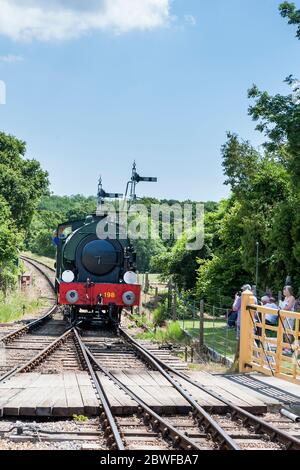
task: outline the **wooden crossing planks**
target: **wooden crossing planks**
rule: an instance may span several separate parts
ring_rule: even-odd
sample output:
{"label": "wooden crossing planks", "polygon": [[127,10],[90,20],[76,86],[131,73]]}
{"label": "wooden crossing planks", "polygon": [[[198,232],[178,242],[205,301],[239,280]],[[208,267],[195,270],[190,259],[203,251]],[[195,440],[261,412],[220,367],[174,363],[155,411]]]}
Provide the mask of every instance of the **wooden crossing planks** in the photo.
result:
{"label": "wooden crossing planks", "polygon": [[88,374],[79,372],[66,372],[62,374],[41,374],[31,373],[18,375],[0,386],[0,414],[14,416],[22,415],[25,416],[71,416],[74,414],[84,414],[95,415],[99,410],[99,403],[89,378]]}
{"label": "wooden crossing planks", "polygon": [[124,372],[126,371],[117,371],[112,374],[117,378],[142,400],[149,406],[154,407],[157,409],[161,409],[163,405],[161,401],[158,399],[154,397],[145,389],[139,385],[139,382],[135,381],[135,380],[134,376],[130,377]]}
{"label": "wooden crossing planks", "polygon": [[18,394],[21,390],[22,389],[2,389],[0,392],[0,416],[1,418],[4,414],[4,408],[6,404]]}
{"label": "wooden crossing planks", "polygon": [[248,393],[248,389],[245,390],[237,384],[231,382],[225,378],[225,376],[218,376],[204,372],[195,372],[188,374],[192,379],[209,388],[213,391],[221,396],[227,401],[231,402],[233,404],[242,408],[247,409],[255,413],[267,412],[267,405],[265,401],[259,397],[255,396],[251,393]]}
{"label": "wooden crossing planks", "polygon": [[143,371],[137,374],[135,371],[127,371],[126,369],[125,374],[136,384],[137,384],[154,398],[158,401],[157,406],[164,406],[168,408],[174,408],[174,412],[178,408],[189,408],[189,405],[182,395],[171,385],[169,381],[162,376],[159,372],[149,371]]}
{"label": "wooden crossing planks", "polygon": [[3,408],[3,415],[15,416],[22,415],[21,410],[24,410],[25,415],[27,409],[28,416],[35,416],[36,404],[41,398],[41,395],[39,390],[34,393],[32,389],[28,388],[27,389],[23,389],[5,404]]}
{"label": "wooden crossing planks", "polygon": [[[92,416],[99,414],[101,407],[87,372],[71,371],[58,374],[47,374],[36,373],[20,374],[0,385],[0,416],[71,416],[75,414],[81,414]],[[185,413],[192,408],[181,394],[157,371],[133,369],[115,370],[114,375],[149,406],[159,413]],[[268,406],[278,402],[276,398],[264,396],[254,390],[226,379],[226,376],[213,375],[206,372],[194,372],[188,372],[192,379],[218,394],[234,404],[251,411],[259,413],[267,410]],[[127,394],[100,372],[97,372],[102,383],[113,411],[118,414],[131,414],[137,412],[138,404]],[[210,395],[182,379],[177,379],[202,407],[220,412],[226,411],[226,405]],[[262,376],[257,377],[263,382],[294,393],[298,392],[300,402],[300,386],[286,383],[279,379],[266,378]]]}
{"label": "wooden crossing planks", "polygon": [[65,389],[67,404],[68,408],[72,414],[83,415],[84,413],[84,407],[76,376],[76,372],[64,372],[63,377]]}
{"label": "wooden crossing planks", "polygon": [[0,394],[2,389],[15,388],[19,389],[24,388],[26,388],[31,383],[37,379],[41,374],[39,373],[30,373],[28,374],[19,374],[15,376],[11,379],[9,379],[4,382],[0,384]]}
{"label": "wooden crossing planks", "polygon": [[90,378],[86,372],[76,372],[76,377],[78,385],[81,395],[85,414],[89,416],[96,416],[99,411],[99,401],[96,396],[95,391],[92,385]]}
{"label": "wooden crossing planks", "polygon": [[136,375],[134,371],[126,371],[126,375],[130,377],[144,389],[153,396],[160,399],[158,400],[165,406],[170,408],[174,407],[176,412],[177,408],[185,409],[189,408],[189,405],[179,392],[173,387],[167,379],[162,376],[159,372],[149,371],[142,371]]}
{"label": "wooden crossing planks", "polygon": [[112,409],[115,413],[126,414],[132,414],[137,410],[137,406],[136,402],[131,399],[129,395],[128,395],[116,385],[107,377],[103,374],[97,371],[97,374],[101,381],[106,393],[109,402]]}

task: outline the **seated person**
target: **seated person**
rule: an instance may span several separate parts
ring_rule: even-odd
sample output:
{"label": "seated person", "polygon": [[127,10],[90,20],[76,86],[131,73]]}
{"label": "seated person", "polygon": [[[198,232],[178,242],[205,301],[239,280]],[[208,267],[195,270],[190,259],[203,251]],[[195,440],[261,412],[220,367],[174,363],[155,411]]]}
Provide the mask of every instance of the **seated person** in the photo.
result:
{"label": "seated person", "polygon": [[[268,296],[264,296],[261,300],[263,306],[270,309],[277,310],[278,312],[279,308],[278,306],[275,302],[275,299],[271,297],[271,298]],[[278,315],[267,314],[265,318],[265,321],[267,325],[272,326],[277,326],[278,319]]]}

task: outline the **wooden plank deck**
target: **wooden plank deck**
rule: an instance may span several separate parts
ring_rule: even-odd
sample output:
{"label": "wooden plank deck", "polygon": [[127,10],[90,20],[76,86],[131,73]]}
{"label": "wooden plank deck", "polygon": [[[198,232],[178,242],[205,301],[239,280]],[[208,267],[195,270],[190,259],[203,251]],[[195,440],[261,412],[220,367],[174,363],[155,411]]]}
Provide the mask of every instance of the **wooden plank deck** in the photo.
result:
{"label": "wooden plank deck", "polygon": [[[82,414],[88,416],[98,415],[101,408],[88,374],[84,372],[66,372],[61,374],[47,374],[36,373],[20,374],[0,385],[0,416],[45,416],[70,417],[75,414]],[[261,413],[282,406],[281,396],[265,393],[266,390],[273,391],[279,390],[284,394],[288,391],[295,396],[295,402],[300,401],[300,386],[288,383],[281,380],[254,374],[245,377],[254,377],[262,385],[256,389],[234,381],[238,376],[233,377],[210,374],[206,372],[186,371],[193,380],[236,405],[255,413]],[[186,401],[159,372],[142,370],[126,370],[112,371],[116,377],[143,400],[146,404],[159,413],[172,414],[185,414],[192,408]],[[134,400],[100,372],[98,372],[113,411],[117,414],[131,415],[137,411],[138,406]],[[227,408],[223,402],[181,379],[179,381],[184,387],[202,407],[219,413],[226,412]]]}

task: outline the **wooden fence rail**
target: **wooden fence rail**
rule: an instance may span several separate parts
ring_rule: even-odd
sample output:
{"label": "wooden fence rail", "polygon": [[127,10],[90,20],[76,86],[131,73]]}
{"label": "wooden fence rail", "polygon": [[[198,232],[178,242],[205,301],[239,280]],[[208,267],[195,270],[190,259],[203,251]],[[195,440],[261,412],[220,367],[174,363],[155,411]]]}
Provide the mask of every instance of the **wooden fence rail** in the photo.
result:
{"label": "wooden fence rail", "polygon": [[[299,347],[300,325],[300,313],[296,313],[282,310],[277,310],[255,305],[253,294],[249,291],[242,293],[241,320],[240,345],[239,371],[243,372],[257,371],[269,376],[279,377],[290,382],[300,384],[300,354]],[[270,315],[273,317],[275,325],[270,324]]]}

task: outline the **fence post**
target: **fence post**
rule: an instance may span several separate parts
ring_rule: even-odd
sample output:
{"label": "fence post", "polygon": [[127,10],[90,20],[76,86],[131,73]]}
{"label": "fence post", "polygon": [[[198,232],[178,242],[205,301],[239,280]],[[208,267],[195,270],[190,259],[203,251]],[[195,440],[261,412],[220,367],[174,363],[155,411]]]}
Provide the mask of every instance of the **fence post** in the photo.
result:
{"label": "fence post", "polygon": [[200,302],[200,314],[199,333],[199,342],[200,350],[203,350],[204,346],[204,301],[203,298]]}
{"label": "fence post", "polygon": [[226,360],[227,360],[228,346],[228,340],[229,330],[228,321],[229,315],[229,311],[227,308],[226,313],[226,329],[225,346],[225,355],[224,355]]}
{"label": "fence post", "polygon": [[173,294],[173,300],[172,311],[172,315],[173,321],[177,321],[177,296],[176,289],[174,289]]}
{"label": "fence post", "polygon": [[149,273],[147,272],[146,271],[145,276],[144,289],[144,293],[147,294],[148,294],[150,286],[149,281]]}
{"label": "fence post", "polygon": [[155,299],[154,301],[155,305],[155,309],[158,305],[158,287],[156,287],[155,290]]}
{"label": "fence post", "polygon": [[168,284],[168,304],[167,308],[168,310],[168,314],[170,315],[172,314],[172,310],[173,292],[173,285],[171,279]]}
{"label": "fence post", "polygon": [[193,306],[193,323],[192,334],[194,337],[195,323],[195,318],[196,308],[195,301],[194,299]]}
{"label": "fence post", "polygon": [[277,333],[277,341],[276,354],[276,358],[275,375],[279,376],[278,375],[281,373],[282,351],[283,353],[283,343],[285,339],[284,330],[284,325],[279,318]]}
{"label": "fence post", "polygon": [[251,341],[253,341],[253,330],[254,328],[250,313],[247,309],[247,305],[253,305],[255,302],[254,297],[252,292],[248,290],[248,291],[243,292],[242,297],[241,303],[240,326],[239,356],[239,371],[240,373],[249,371],[249,367],[246,366],[251,363],[252,350],[252,346]]}
{"label": "fence post", "polygon": [[217,352],[216,349],[216,336],[215,319],[215,306],[213,306],[213,351],[216,352]]}

